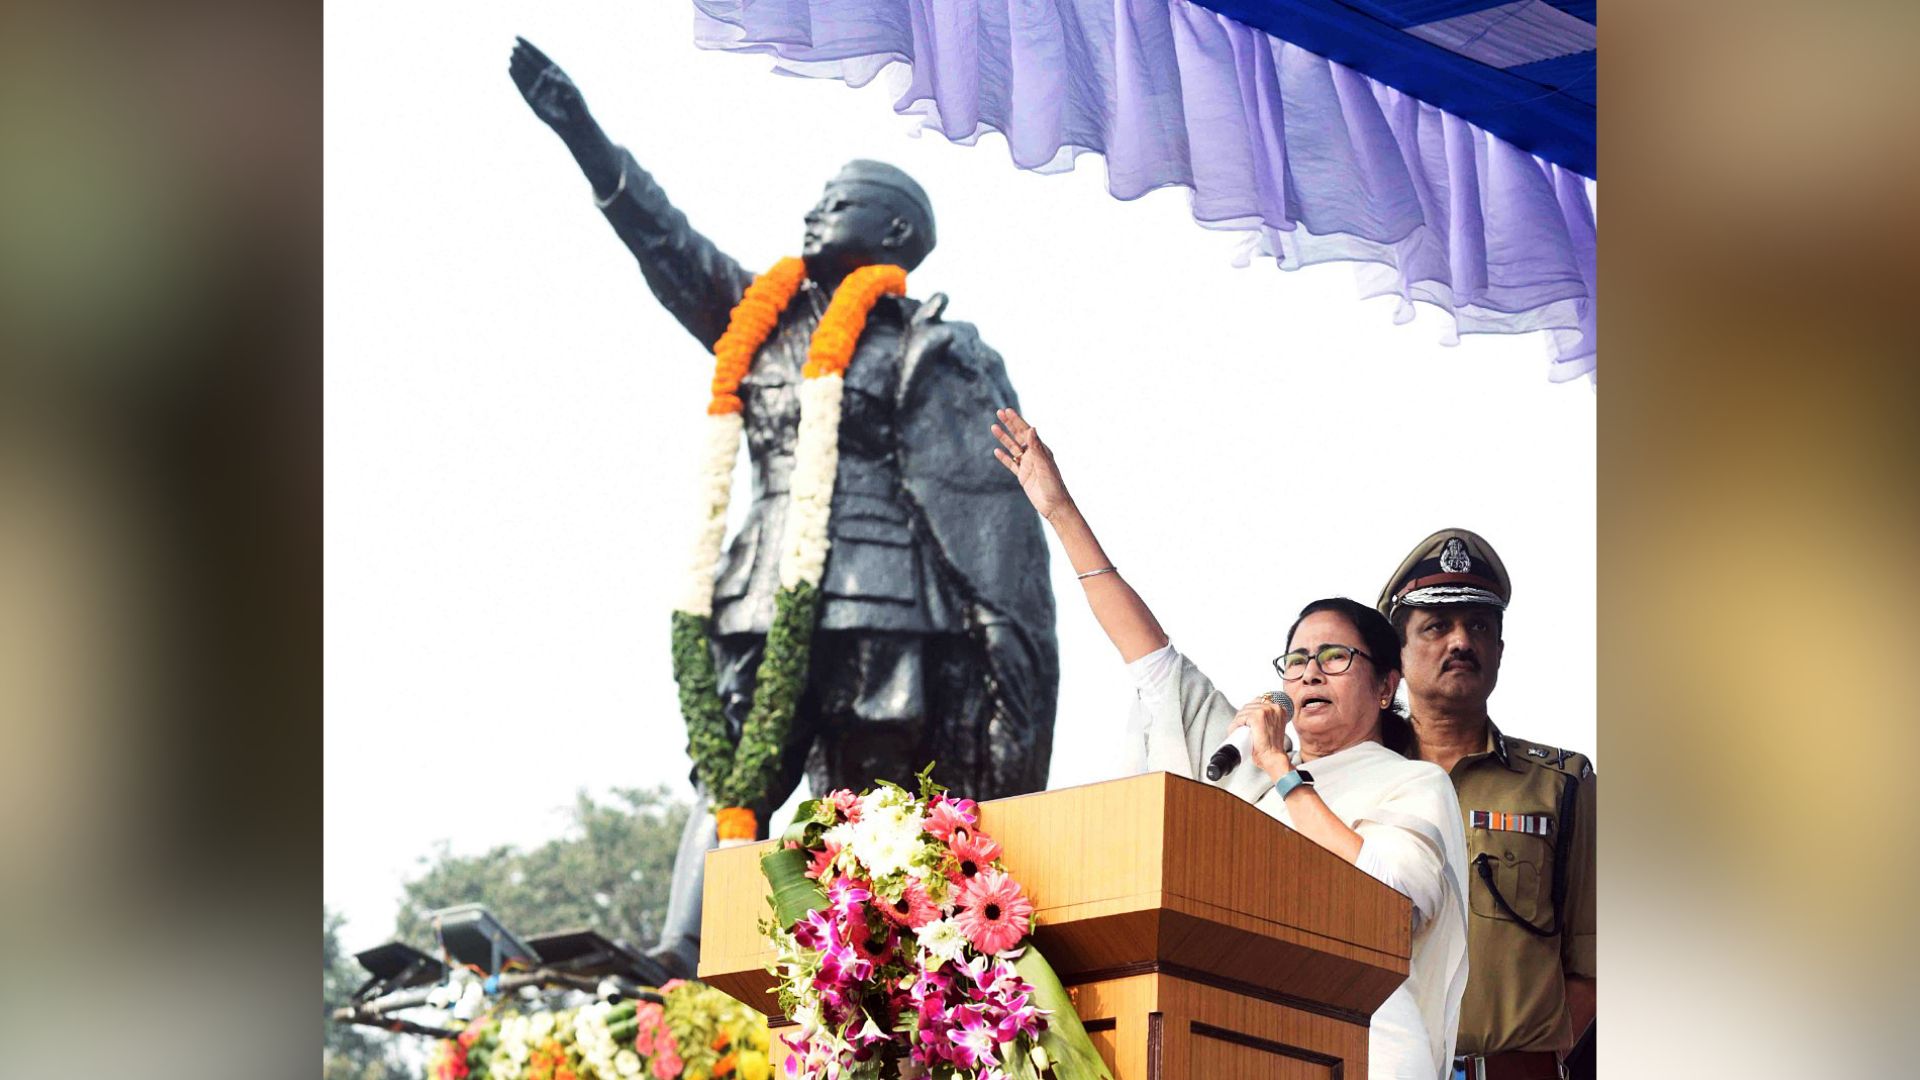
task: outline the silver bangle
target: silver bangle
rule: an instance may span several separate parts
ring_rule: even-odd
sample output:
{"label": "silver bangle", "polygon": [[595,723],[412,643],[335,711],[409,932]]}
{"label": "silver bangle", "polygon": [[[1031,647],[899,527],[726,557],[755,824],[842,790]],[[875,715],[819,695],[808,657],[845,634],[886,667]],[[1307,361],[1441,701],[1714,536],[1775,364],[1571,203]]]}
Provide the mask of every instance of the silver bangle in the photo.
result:
{"label": "silver bangle", "polygon": [[619,196],[625,190],[626,182],[626,175],[623,161],[620,171],[617,184],[615,190],[603,199],[596,195],[595,200],[597,206],[602,209],[608,208]]}
{"label": "silver bangle", "polygon": [[1118,572],[1116,567],[1110,565],[1106,567],[1078,574],[1077,579],[1083,580],[1105,574]]}

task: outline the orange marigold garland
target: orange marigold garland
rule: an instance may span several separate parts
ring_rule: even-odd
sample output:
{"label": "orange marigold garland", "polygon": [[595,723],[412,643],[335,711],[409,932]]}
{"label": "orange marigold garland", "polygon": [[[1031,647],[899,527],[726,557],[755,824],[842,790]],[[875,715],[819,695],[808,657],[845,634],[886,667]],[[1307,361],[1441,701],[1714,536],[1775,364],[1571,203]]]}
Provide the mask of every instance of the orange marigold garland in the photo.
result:
{"label": "orange marigold garland", "polygon": [[782,259],[751,283],[731,313],[728,327],[715,345],[716,366],[712,389],[713,395],[707,410],[710,415],[738,414],[744,406],[737,394],[738,388],[751,366],[752,358],[777,324],[779,318],[805,279],[805,265],[802,259],[790,257]]}
{"label": "orange marigold garland", "polygon": [[861,268],[850,274],[836,291],[810,342],[808,361],[803,371],[803,378],[812,379],[827,375],[842,375],[851,361],[852,353],[872,308],[883,295],[905,295],[906,270],[894,265],[875,265]]}
{"label": "orange marigold garland", "polygon": [[905,295],[906,271],[898,266],[867,266],[852,272],[837,288],[810,341],[800,392],[801,410],[775,608],[749,714],[737,745],[729,738],[719,699],[710,646],[711,594],[731,491],[731,477],[743,429],[739,385],[806,275],[803,261],[788,257],[755,279],[731,313],[727,330],[716,344],[707,458],[702,476],[704,518],[683,595],[673,617],[674,671],[697,772],[712,801],[722,842],[752,841],[758,830],[751,805],[767,795],[804,682],[829,540],[827,529],[836,473],[844,375],[872,307],[885,295]]}

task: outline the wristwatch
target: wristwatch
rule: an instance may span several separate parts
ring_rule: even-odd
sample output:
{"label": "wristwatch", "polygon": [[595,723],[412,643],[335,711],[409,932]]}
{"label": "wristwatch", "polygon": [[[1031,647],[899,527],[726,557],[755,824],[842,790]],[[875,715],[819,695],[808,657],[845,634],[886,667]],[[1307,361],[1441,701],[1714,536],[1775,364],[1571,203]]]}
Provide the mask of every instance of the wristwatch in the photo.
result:
{"label": "wristwatch", "polygon": [[1283,799],[1299,786],[1313,786],[1314,780],[1311,773],[1303,769],[1296,768],[1285,775],[1275,782],[1274,789]]}

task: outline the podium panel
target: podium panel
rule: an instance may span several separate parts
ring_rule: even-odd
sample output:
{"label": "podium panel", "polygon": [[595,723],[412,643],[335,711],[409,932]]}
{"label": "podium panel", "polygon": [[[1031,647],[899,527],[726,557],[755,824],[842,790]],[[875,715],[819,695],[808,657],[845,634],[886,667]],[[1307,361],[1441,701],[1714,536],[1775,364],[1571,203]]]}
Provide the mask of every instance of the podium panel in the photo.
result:
{"label": "podium panel", "polygon": [[1092,1039],[1118,1080],[1268,1080],[1275,1078],[1331,1080],[1366,1076],[1368,1031],[1365,1019],[1335,1017],[1159,972],[1074,985],[1071,995]]}

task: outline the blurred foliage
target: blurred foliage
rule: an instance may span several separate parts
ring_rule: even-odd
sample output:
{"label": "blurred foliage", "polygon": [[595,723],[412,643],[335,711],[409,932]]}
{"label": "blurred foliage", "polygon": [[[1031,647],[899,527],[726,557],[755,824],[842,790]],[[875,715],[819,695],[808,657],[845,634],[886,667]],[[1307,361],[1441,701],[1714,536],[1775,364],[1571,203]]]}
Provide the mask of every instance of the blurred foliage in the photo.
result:
{"label": "blurred foliage", "polygon": [[567,834],[528,851],[505,845],[475,856],[454,855],[443,842],[435,853],[421,860],[426,870],[407,884],[395,925],[398,938],[437,955],[430,912],[464,902],[483,903],[509,931],[522,938],[561,930],[590,929],[643,948],[654,944],[668,899],[674,855],[690,807],[669,798],[665,789],[616,788],[604,803],[583,792],[577,796]]}
{"label": "blurred foliage", "polygon": [[[402,1064],[396,1055],[393,1036],[364,1026],[338,1024],[326,1018],[323,1040],[323,1080],[392,1080],[417,1074]],[[323,978],[325,1014],[329,1016],[335,1008],[345,1004],[367,976],[350,955],[343,952],[338,939],[338,929],[345,918],[327,908],[324,912]]]}

